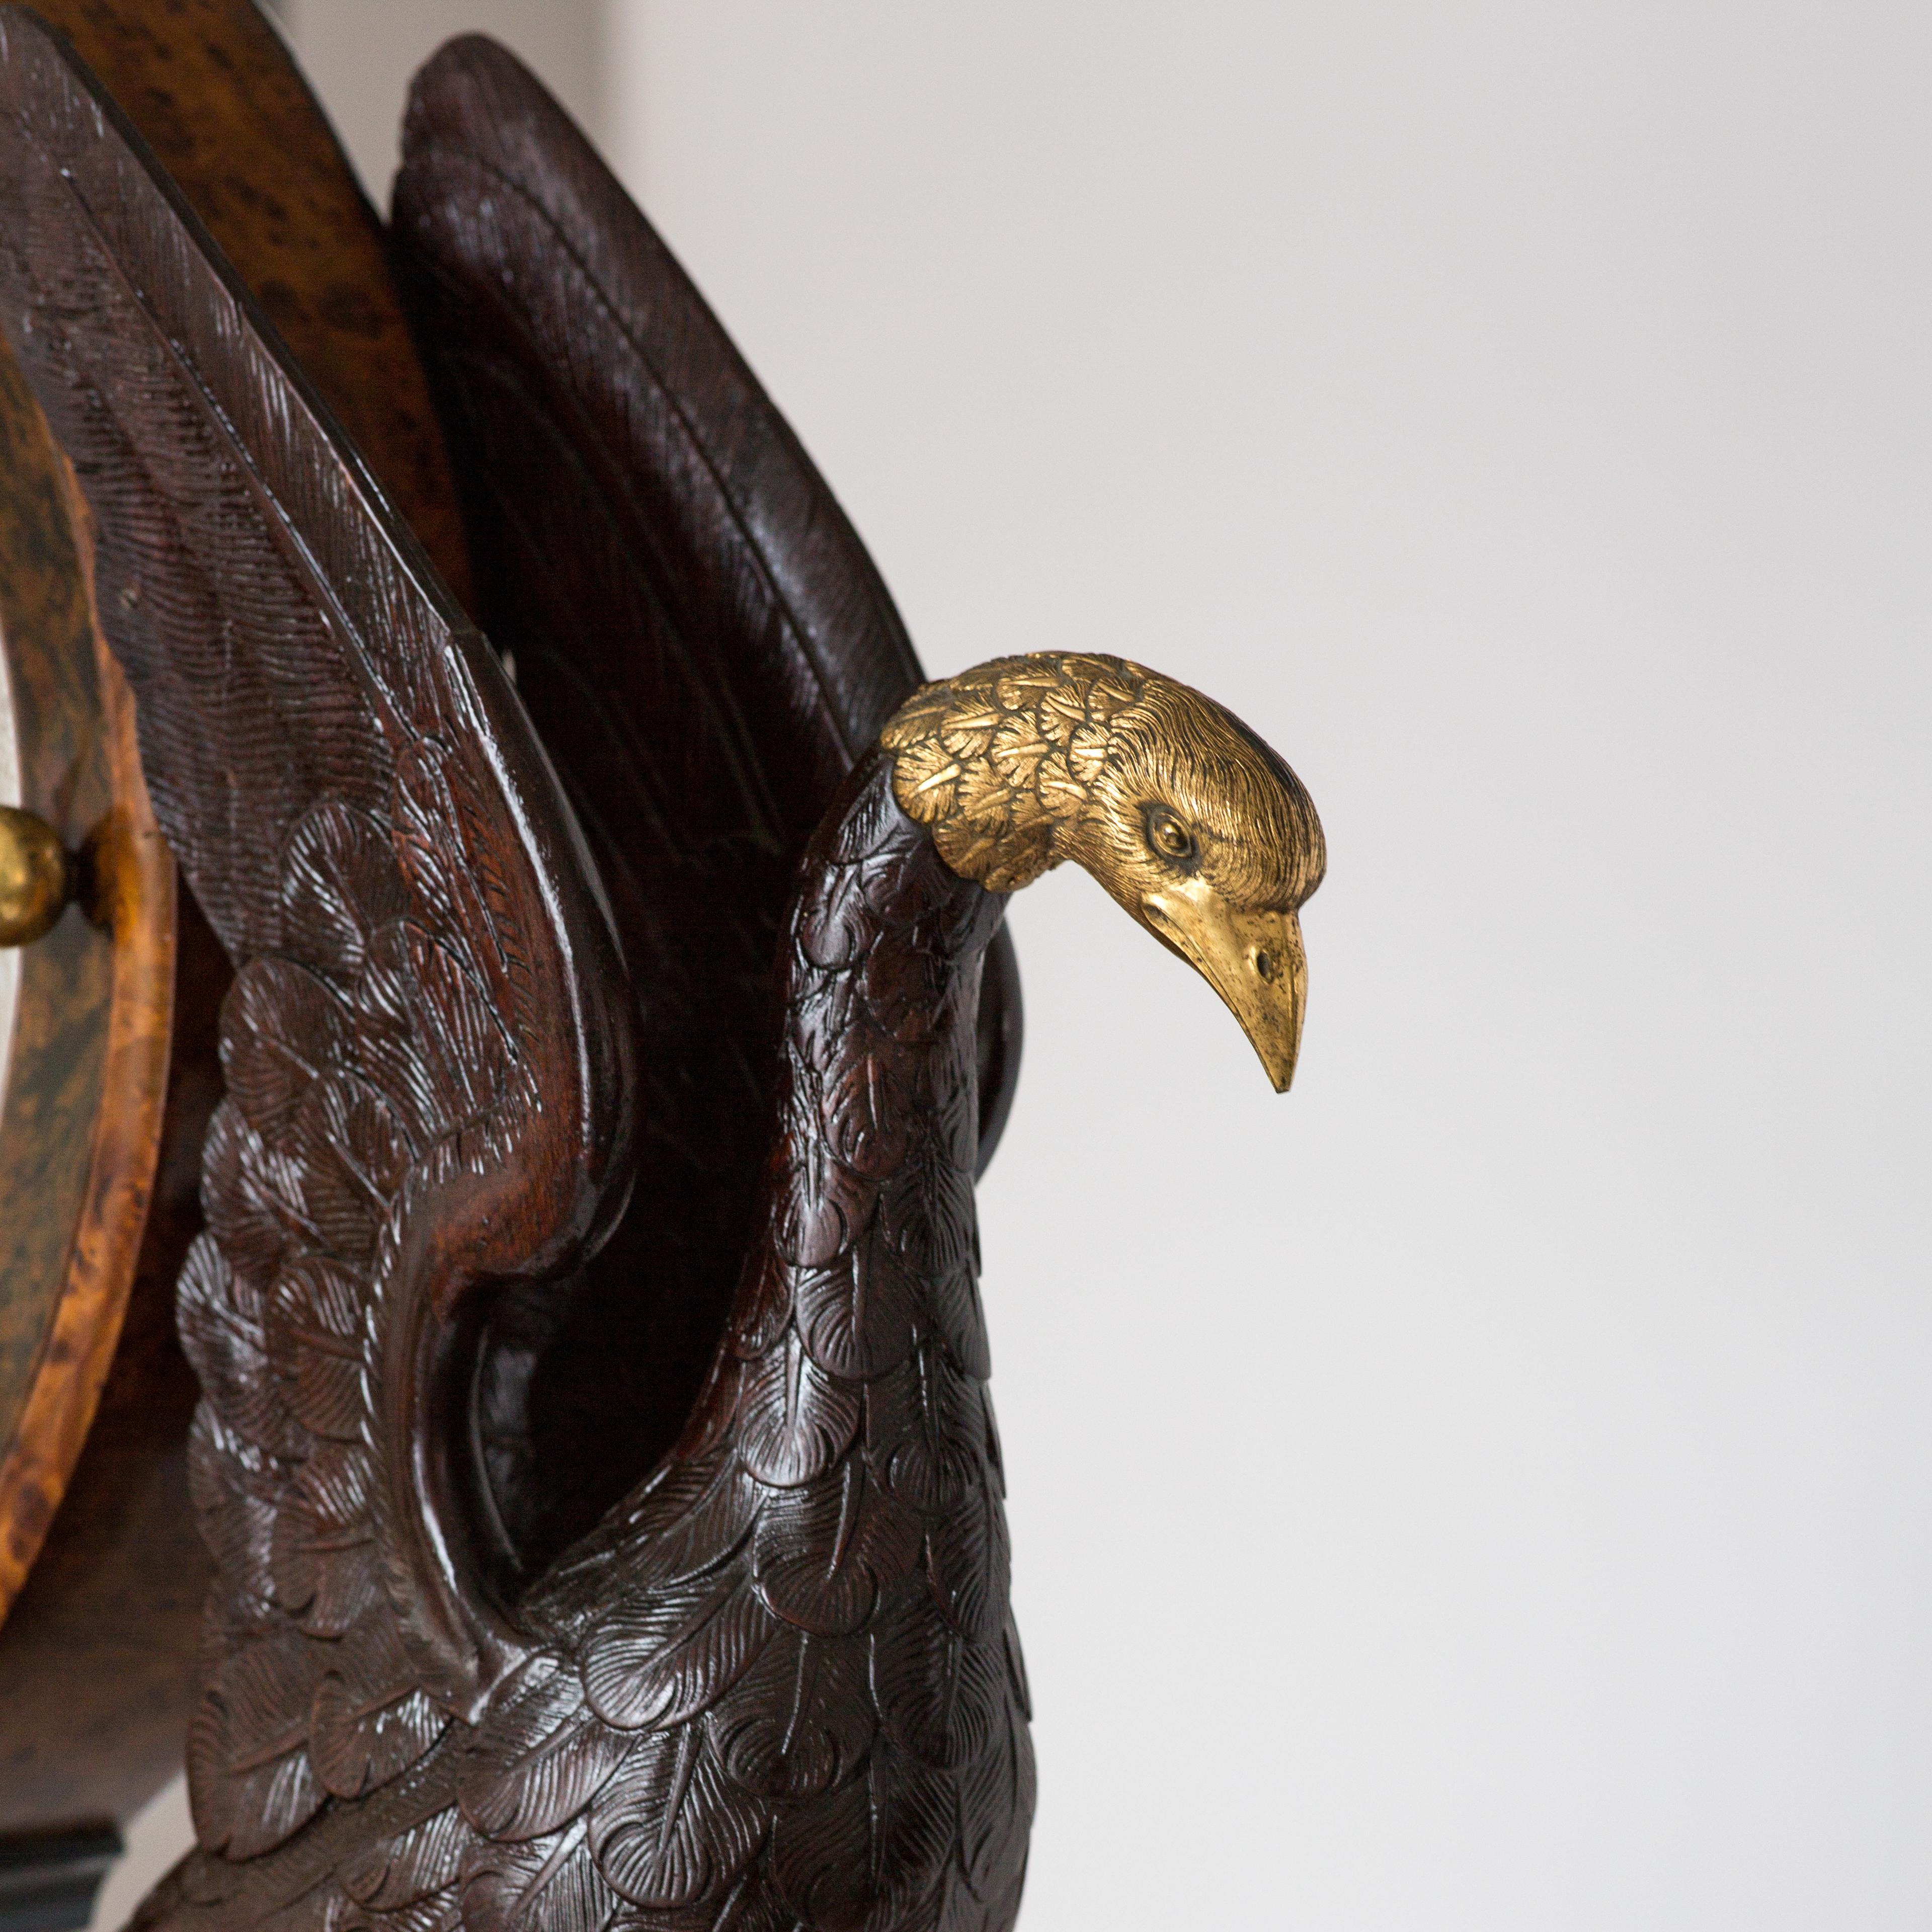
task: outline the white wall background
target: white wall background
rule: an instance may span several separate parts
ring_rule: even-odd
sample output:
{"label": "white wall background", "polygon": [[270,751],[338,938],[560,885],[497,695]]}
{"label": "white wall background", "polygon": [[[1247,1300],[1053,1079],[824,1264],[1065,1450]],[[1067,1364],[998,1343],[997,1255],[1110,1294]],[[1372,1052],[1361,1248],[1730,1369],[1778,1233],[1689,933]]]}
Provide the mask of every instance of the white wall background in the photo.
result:
{"label": "white wall background", "polygon": [[1301,1074],[1277,1100],[1214,999],[1076,875],[1054,875],[1016,908],[1030,1004],[1028,1064],[1011,1135],[982,1192],[988,1303],[1042,1777],[1025,1925],[1342,1932],[1920,1932],[1932,1880],[1932,1216],[1928,1216],[1928,628],[1932,14],[1880,0],[1148,4],[1146,0],[616,0],[601,76],[612,152],[816,454],[878,556],[933,670],[1034,646],[1114,649],[1180,674],[1232,704],[1296,764],[1329,829],[1331,876],[1306,916],[1313,986]]}

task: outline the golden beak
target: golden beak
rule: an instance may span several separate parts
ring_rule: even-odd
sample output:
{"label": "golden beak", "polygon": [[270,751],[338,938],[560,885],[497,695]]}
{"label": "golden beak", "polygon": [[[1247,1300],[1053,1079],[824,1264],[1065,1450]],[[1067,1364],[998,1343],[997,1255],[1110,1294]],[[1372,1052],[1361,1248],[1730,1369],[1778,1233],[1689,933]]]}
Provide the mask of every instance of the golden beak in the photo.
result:
{"label": "golden beak", "polygon": [[1165,886],[1142,899],[1136,913],[1144,926],[1204,976],[1234,1015],[1256,1050],[1276,1092],[1288,1090],[1298,1055],[1306,995],[1306,964],[1298,915],[1294,910],[1244,913],[1230,909],[1202,880]]}

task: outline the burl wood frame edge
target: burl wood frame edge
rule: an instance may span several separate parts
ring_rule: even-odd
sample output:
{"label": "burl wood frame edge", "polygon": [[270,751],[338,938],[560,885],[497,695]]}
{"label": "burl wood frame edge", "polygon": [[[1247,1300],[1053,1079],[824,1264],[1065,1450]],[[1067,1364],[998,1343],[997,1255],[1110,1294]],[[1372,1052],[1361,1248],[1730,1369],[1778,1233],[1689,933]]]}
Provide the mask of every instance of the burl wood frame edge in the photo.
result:
{"label": "burl wood frame edge", "polygon": [[[120,1335],[154,1178],[168,1070],[175,978],[176,888],[173,865],[154,820],[137,754],[133,699],[92,616],[78,496],[9,357],[0,381],[10,466],[0,545],[0,615],[21,722],[22,802],[49,819],[84,859],[84,904],[71,906],[56,931],[22,955],[13,1048],[0,1122],[0,1168],[10,1195],[0,1221],[0,1290],[15,1311],[46,1310],[41,1340],[0,1466],[0,1624],[3,1624],[43,1544],[89,1431]],[[82,1175],[76,1211],[67,1214],[70,1175]],[[53,755],[37,758],[29,730]]]}

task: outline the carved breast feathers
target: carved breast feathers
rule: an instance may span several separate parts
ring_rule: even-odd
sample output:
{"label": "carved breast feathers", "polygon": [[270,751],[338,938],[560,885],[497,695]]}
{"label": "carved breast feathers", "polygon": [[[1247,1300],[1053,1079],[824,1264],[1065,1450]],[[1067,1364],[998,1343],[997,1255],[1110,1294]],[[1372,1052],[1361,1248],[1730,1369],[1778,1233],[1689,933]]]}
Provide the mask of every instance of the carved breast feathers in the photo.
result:
{"label": "carved breast feathers", "polygon": [[[202,1382],[191,1476],[218,1572],[189,1764],[200,1850],[150,1902],[149,1924],[394,1932],[1004,1932],[1016,1911],[1033,1784],[978,1290],[972,1185],[1010,1090],[1017,1015],[1010,958],[980,979],[998,903],[950,873],[894,801],[880,755],[841,777],[916,676],[889,600],[824,486],[667,255],[535,85],[494,50],[460,43],[419,83],[402,214],[418,316],[461,454],[526,442],[544,512],[472,473],[470,515],[503,542],[478,574],[485,609],[550,676],[532,706],[556,742],[582,722],[590,753],[560,780],[512,685],[139,138],[46,27],[0,9],[0,320],[87,497],[100,620],[135,691],[148,782],[184,874],[235,964],[197,1240],[179,1288],[181,1331]],[[585,1359],[656,1346],[668,1280],[716,1306],[671,1339],[686,1362],[656,1398],[682,1434],[650,1474],[615,1372],[558,1466],[603,1451],[618,1489],[517,1528],[475,1428],[491,1309],[575,1297]],[[461,291],[500,248],[555,257],[556,302],[486,310]],[[597,583],[635,620],[633,658],[569,656]],[[464,210],[520,166],[543,177],[490,230]],[[689,763],[626,764],[653,728]],[[575,304],[596,366],[567,370]],[[788,918],[794,870],[829,802]]]}

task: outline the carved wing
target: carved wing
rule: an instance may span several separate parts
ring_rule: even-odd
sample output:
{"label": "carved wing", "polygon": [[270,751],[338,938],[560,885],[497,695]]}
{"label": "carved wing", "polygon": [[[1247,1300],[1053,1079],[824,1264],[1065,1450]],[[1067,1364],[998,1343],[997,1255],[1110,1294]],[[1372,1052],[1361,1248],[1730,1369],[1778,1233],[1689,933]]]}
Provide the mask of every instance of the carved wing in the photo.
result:
{"label": "carved wing", "polygon": [[531,1279],[573,1266],[614,1216],[629,1172],[634,1031],[620,954],[567,806],[502,674],[141,141],[49,28],[14,8],[0,11],[0,318],[92,508],[97,600],[136,696],[142,754],[158,816],[238,974],[223,1027],[226,1095],[210,1134],[203,1184],[208,1226],[183,1276],[180,1321],[205,1390],[191,1449],[195,1492],[220,1568],[209,1628],[212,1669],[190,1748],[195,1809],[203,1844],[243,1859],[286,1840],[323,1806],[395,1780],[521,1656],[470,1574],[442,1443],[455,1340],[474,1285]]}
{"label": "carved wing", "polygon": [[[474,36],[450,43],[413,85],[393,217],[404,290],[456,458],[484,628],[513,658],[521,695],[550,746],[607,884],[644,1006],[646,1144],[632,1210],[566,1310],[506,1309],[482,1385],[497,1506],[526,1576],[590,1525],[658,1460],[682,1426],[716,1352],[735,1285],[767,1134],[776,1035],[772,973],[795,866],[840,780],[922,676],[898,616],[870,559],[822,478],[675,260],[562,110],[511,55]],[[1002,935],[986,974],[981,1034],[982,1166],[1003,1124],[1018,1068],[1020,1003],[1010,945]]]}

